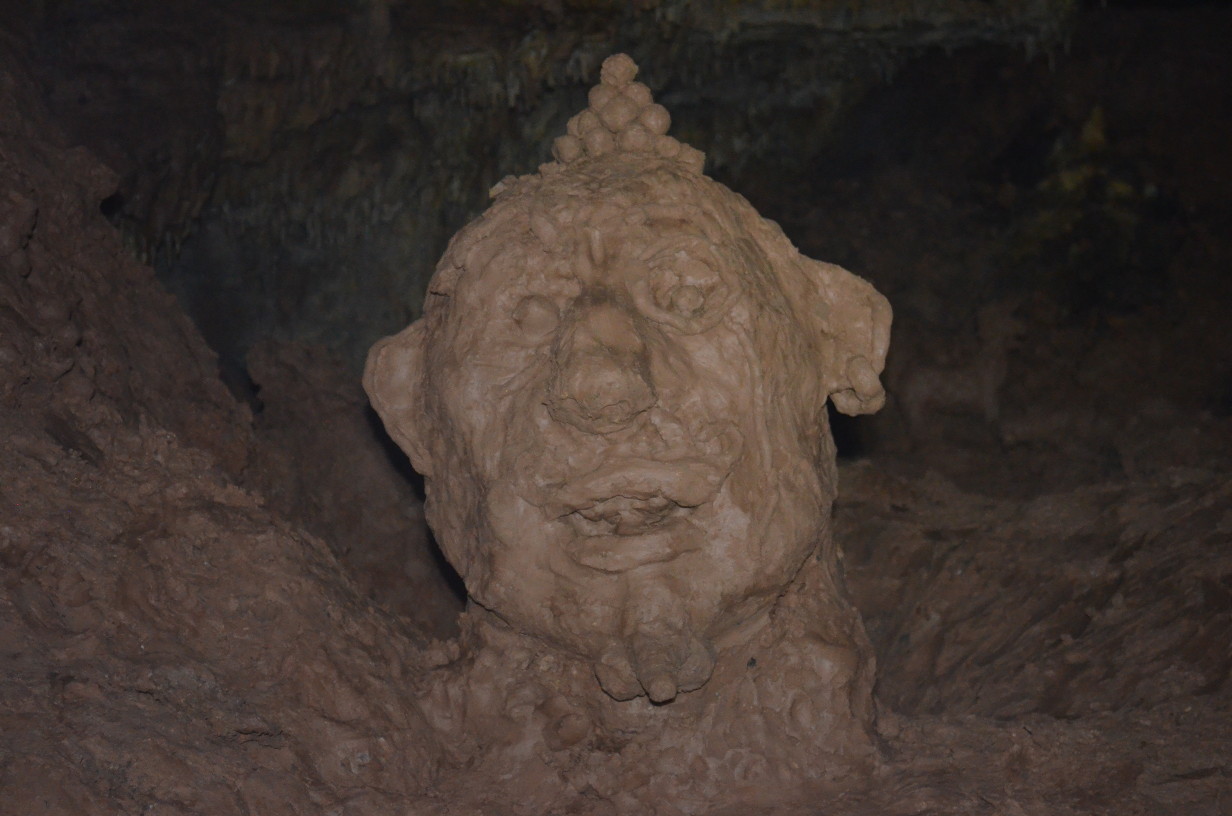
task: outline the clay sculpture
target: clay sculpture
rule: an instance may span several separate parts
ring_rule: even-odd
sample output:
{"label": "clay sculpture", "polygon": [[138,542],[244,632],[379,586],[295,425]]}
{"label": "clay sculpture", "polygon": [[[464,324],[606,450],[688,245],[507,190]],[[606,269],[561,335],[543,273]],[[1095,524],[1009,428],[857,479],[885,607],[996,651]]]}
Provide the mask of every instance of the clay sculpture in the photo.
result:
{"label": "clay sculpture", "polygon": [[494,187],[492,207],[455,236],[432,278],[422,319],[371,349],[364,384],[387,429],[426,480],[427,518],[448,560],[464,579],[470,599],[459,641],[437,650],[437,668],[423,680],[423,705],[453,763],[504,787],[529,813],[576,795],[655,812],[691,812],[798,780],[804,783],[848,776],[873,760],[872,655],[859,617],[846,598],[829,524],[837,473],[825,402],[848,414],[877,411],[885,399],[879,382],[889,339],[890,305],[868,283],[841,268],[802,257],[776,225],[760,217],[746,200],[702,174],[703,154],[667,135],[669,115],[634,78],[637,68],[625,54],[607,58],[589,103],[553,146],[555,161]]}

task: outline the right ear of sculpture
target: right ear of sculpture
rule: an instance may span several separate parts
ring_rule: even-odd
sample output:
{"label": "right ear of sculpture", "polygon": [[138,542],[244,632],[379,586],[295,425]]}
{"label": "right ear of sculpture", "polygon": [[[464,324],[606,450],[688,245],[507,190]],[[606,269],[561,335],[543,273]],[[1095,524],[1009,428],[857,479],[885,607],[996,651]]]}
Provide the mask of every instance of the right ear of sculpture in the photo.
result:
{"label": "right ear of sculpture", "polygon": [[398,334],[384,338],[374,345],[367,358],[363,379],[363,385],[375,410],[381,418],[389,435],[410,458],[415,469],[424,476],[431,476],[432,464],[428,451],[424,443],[426,418],[422,401],[422,385],[425,332],[424,321],[418,320]]}
{"label": "right ear of sculpture", "polygon": [[836,409],[848,415],[874,413],[884,406],[885,392],[879,380],[889,347],[892,312],[889,302],[866,281],[838,266],[801,257],[817,286],[823,305],[820,311],[823,358],[823,384]]}

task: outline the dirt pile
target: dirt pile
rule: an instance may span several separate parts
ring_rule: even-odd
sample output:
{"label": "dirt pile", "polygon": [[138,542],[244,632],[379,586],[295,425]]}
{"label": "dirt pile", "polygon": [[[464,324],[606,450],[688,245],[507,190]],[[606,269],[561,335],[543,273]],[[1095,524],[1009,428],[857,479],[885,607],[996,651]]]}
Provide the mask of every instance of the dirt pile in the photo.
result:
{"label": "dirt pile", "polygon": [[[1200,143],[1226,131],[1226,112],[1177,86],[1169,52],[1195,53],[1223,87],[1220,54],[1149,20],[1126,36],[1117,66],[1060,74],[1073,110],[1059,119],[1061,133],[1080,135],[1092,112],[1090,88],[1123,88],[1105,72],[1146,77],[1168,114],[1137,121],[1106,104],[1109,150],[1086,159],[1072,151],[972,197],[954,166],[899,166],[824,187],[830,206],[789,227],[809,252],[867,271],[920,330],[915,345],[941,369],[988,369],[998,383],[995,420],[989,422],[978,388],[948,403],[925,392],[921,435],[897,425],[893,390],[886,424],[867,430],[874,455],[841,464],[836,526],[850,587],[877,651],[881,770],[837,800],[796,789],[737,812],[828,814],[1190,814],[1223,816],[1232,800],[1232,688],[1228,682],[1232,611],[1231,426],[1225,315],[1229,220],[1223,196],[1201,191],[1206,175],[1224,178],[1226,159],[1204,165]],[[148,270],[131,261],[98,209],[116,182],[87,152],[69,147],[41,111],[32,83],[6,55],[0,77],[0,814],[365,814],[517,812],[510,789],[469,789],[465,761],[434,742],[417,697],[419,679],[454,653],[427,641],[404,584],[381,583],[408,570],[393,538],[414,526],[418,506],[389,510],[413,493],[362,437],[355,390],[318,351],[274,346],[252,359],[263,411],[256,418],[220,384],[211,353]],[[971,285],[985,301],[1017,297],[1004,312],[1028,332],[1010,332],[1000,360],[976,336],[977,306],[948,313],[938,304],[963,301],[960,269],[1000,269],[1007,224],[1024,224],[1042,197],[1076,193],[1069,225],[1105,223],[1115,238],[1118,213],[1145,217],[1147,181],[1181,206],[1160,223],[1184,229],[1179,248],[1140,246],[1130,271],[1163,257],[1168,297],[1153,301],[1151,280],[1137,276],[1132,302],[1100,303],[1112,272],[1092,269],[1081,291],[1042,285],[1033,293]],[[1122,176],[1137,150],[1160,166],[1113,207],[1089,186],[1037,188],[1038,180]],[[611,805],[594,794],[561,806],[561,813],[611,813]],[[1001,107],[966,99],[980,121],[1011,129]],[[972,129],[937,128],[932,147],[976,138]],[[1095,256],[1085,250],[1056,267],[1071,270]],[[381,507],[379,519],[356,511],[362,500]],[[982,216],[999,199],[1006,223]],[[1170,365],[1177,349],[1203,350]],[[1030,89],[1045,81],[1025,68]]]}
{"label": "dirt pile", "polygon": [[424,784],[436,755],[401,680],[422,671],[422,660],[405,628],[363,598],[324,544],[263,507],[263,498],[236,485],[253,443],[249,417],[218,380],[212,356],[176,305],[128,255],[98,209],[115,179],[84,151],[65,147],[35,101],[30,80],[7,68],[0,76],[0,199],[5,209],[0,262],[0,563],[3,579],[0,597],[0,811],[7,813],[253,813],[394,812],[391,802]]}
{"label": "dirt pile", "polygon": [[262,343],[248,356],[249,369],[257,387],[253,454],[245,472],[245,483],[264,496],[271,509],[325,541],[364,594],[393,613],[413,622],[416,630],[430,637],[454,637],[463,600],[458,578],[439,555],[424,521],[422,490],[403,455],[385,437],[358,380],[340,360],[319,348],[271,342]]}

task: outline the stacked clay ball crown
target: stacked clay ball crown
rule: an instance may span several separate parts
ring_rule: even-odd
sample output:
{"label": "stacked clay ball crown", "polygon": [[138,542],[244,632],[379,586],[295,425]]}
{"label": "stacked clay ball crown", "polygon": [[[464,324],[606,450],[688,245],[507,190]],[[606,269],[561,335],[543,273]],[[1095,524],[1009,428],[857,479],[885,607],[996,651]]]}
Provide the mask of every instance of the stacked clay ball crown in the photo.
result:
{"label": "stacked clay ball crown", "polygon": [[695,172],[701,173],[705,154],[667,135],[671,116],[664,107],[654,102],[651,92],[645,84],[633,81],[639,68],[626,54],[615,54],[607,58],[602,65],[599,84],[590,89],[588,107],[568,120],[566,134],[557,138],[553,145],[553,155],[563,166],[584,158],[595,158],[618,152],[652,154],[680,161]]}

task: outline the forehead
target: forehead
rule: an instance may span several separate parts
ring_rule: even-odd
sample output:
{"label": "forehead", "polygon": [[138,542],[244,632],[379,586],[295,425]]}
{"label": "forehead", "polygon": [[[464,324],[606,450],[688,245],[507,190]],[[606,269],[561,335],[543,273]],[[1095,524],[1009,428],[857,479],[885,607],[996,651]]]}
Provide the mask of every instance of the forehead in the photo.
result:
{"label": "forehead", "polygon": [[[634,178],[617,185],[570,185],[562,189],[549,188],[498,203],[468,228],[448,256],[432,285],[433,292],[473,297],[487,287],[527,287],[568,292],[578,287],[598,286],[619,287],[625,277],[639,275],[645,268],[677,260],[686,270],[689,264],[724,270],[761,265],[749,254],[756,242],[722,202],[680,179],[669,184]],[[731,281],[739,286],[739,273]]]}

